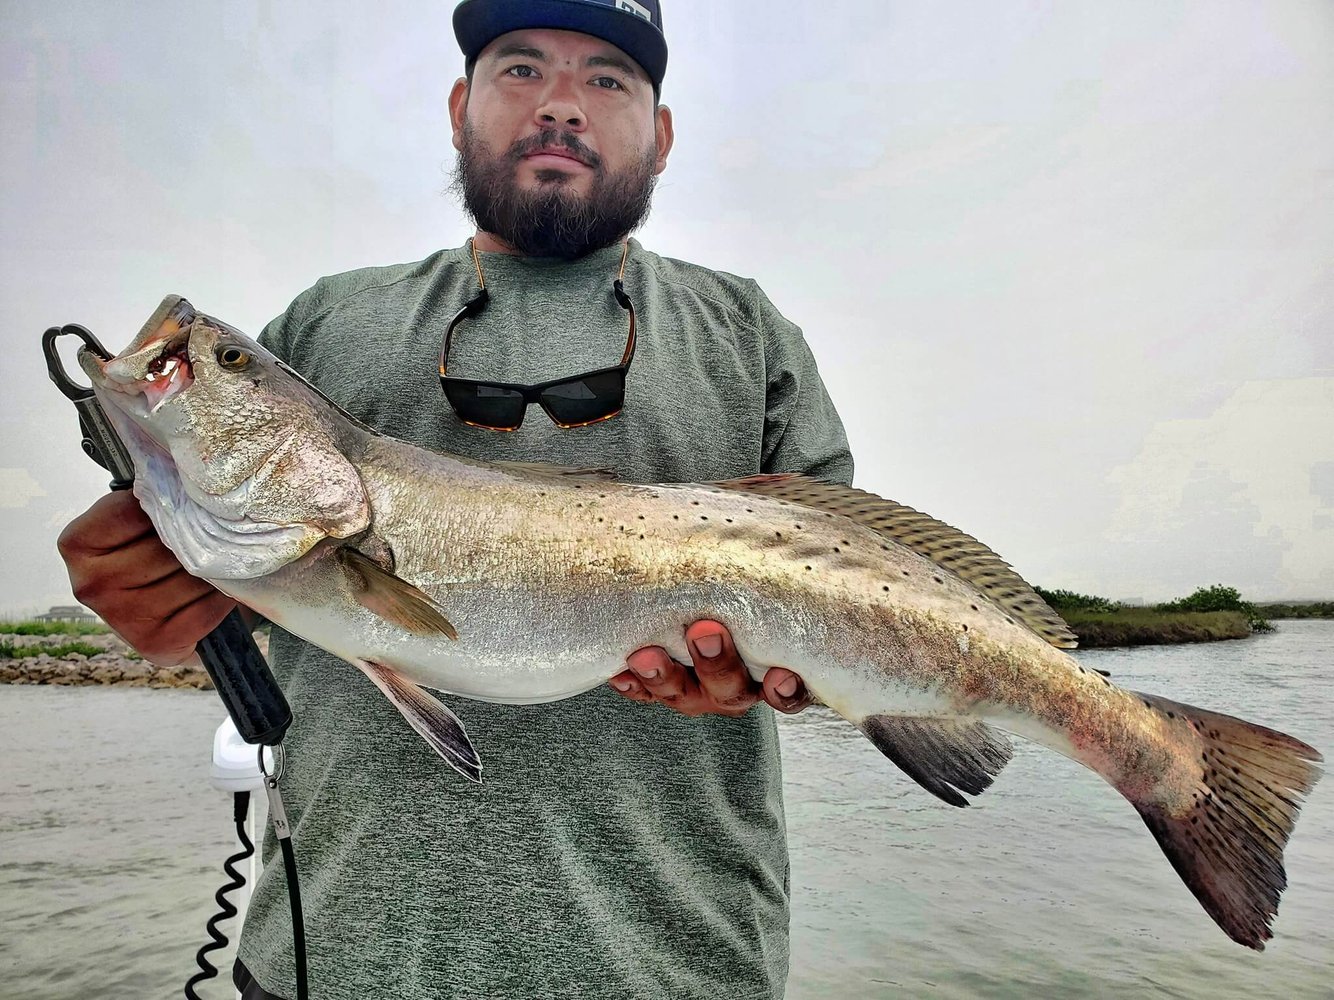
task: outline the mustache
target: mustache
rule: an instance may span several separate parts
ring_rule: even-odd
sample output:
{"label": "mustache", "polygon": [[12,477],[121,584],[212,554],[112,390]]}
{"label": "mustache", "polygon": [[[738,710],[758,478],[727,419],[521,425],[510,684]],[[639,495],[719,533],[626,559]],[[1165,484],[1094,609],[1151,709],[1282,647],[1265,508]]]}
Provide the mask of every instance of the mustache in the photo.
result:
{"label": "mustache", "polygon": [[508,154],[511,161],[516,163],[525,156],[550,148],[563,147],[571,152],[587,165],[595,169],[601,169],[601,158],[572,133],[552,130],[538,133],[520,140],[511,146]]}

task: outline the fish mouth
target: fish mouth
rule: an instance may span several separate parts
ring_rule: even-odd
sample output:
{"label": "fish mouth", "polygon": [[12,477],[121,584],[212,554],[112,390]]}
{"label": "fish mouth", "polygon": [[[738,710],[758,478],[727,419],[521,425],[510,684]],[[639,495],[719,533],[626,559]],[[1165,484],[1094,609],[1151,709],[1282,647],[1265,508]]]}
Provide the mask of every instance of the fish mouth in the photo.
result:
{"label": "fish mouth", "polygon": [[169,401],[190,387],[194,381],[193,367],[189,355],[189,330],[176,339],[164,345],[162,353],[150,363],[148,373],[143,381],[138,384],[140,392],[148,407],[146,417],[153,414]]}
{"label": "fish mouth", "polygon": [[113,358],[103,359],[86,347],[78,352],[79,363],[98,389],[109,390],[107,399],[138,419],[149,419],[194,383],[194,370],[189,348],[191,331],[201,319],[186,300],[177,296],[168,296],[126,349]]}

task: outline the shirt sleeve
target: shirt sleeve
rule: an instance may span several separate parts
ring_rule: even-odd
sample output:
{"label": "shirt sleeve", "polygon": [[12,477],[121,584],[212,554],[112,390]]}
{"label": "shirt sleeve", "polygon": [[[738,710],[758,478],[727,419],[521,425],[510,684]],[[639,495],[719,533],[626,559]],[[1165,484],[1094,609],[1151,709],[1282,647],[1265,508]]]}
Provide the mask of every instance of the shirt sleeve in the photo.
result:
{"label": "shirt sleeve", "polygon": [[760,329],[765,339],[766,405],[762,457],[762,472],[796,472],[826,481],[852,485],[854,464],[842,422],[821,378],[813,355],[799,327],[785,319],[756,285],[759,308]]}

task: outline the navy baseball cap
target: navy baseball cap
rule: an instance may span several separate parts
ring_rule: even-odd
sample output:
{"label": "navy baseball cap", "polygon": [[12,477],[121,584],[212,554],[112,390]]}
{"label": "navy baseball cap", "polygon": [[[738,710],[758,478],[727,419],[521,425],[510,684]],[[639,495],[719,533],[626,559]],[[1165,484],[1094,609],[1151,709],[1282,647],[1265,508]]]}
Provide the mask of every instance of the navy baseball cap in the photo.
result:
{"label": "navy baseball cap", "polygon": [[633,58],[648,74],[656,92],[660,92],[668,57],[659,0],[465,0],[454,9],[453,24],[456,36],[469,67],[488,44],[501,35],[514,30],[544,28],[569,30],[598,37],[616,46]]}

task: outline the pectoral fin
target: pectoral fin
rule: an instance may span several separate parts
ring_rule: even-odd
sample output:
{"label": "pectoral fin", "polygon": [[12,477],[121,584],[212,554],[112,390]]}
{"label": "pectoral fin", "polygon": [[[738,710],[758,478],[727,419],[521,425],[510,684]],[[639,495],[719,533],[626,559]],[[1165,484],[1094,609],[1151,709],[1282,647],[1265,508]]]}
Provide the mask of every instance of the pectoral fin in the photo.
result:
{"label": "pectoral fin", "polygon": [[356,600],[377,615],[408,630],[421,635],[442,634],[453,640],[458,640],[458,633],[452,624],[425,593],[385,569],[361,552],[349,546],[342,546],[337,551],[337,558],[349,581]]}
{"label": "pectoral fin", "polygon": [[474,782],[481,783],[481,762],[460,721],[445,705],[392,667],[370,661],[360,660],[355,663],[390,700],[413,728],[449,765]]}

